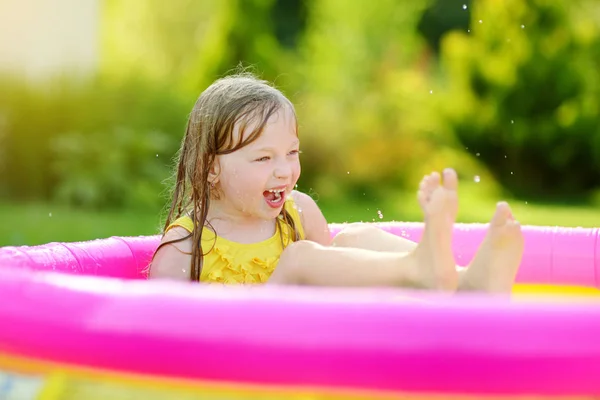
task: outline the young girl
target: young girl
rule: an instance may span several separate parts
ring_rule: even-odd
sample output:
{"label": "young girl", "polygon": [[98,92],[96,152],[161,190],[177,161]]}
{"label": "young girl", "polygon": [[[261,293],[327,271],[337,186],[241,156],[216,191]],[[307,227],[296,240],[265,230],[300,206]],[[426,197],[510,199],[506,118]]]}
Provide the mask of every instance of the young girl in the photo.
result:
{"label": "young girl", "polygon": [[422,240],[417,244],[368,225],[351,226],[332,239],[325,218],[311,197],[294,189],[300,173],[298,126],[293,105],[282,93],[267,83],[248,75],[236,75],[217,80],[201,94],[191,113],[180,151],[172,203],[165,225],[163,237],[151,264],[150,277],[232,284],[272,283],[279,284],[343,286],[399,286],[451,291],[458,289],[506,292],[512,287],[523,250],[523,241],[519,224],[513,220],[507,203],[500,203],[490,225],[489,231],[471,265],[466,269],[456,268],[451,247],[452,232],[458,206],[457,177],[453,170],[445,170],[443,174],[433,173],[422,180],[417,197],[424,214],[425,225]]}

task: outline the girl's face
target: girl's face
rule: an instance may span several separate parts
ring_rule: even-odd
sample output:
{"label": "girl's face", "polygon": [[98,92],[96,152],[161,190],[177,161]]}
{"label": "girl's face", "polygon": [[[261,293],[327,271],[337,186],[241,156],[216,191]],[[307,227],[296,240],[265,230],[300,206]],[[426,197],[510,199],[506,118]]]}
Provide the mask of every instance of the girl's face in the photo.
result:
{"label": "girl's face", "polygon": [[[301,168],[299,158],[299,141],[296,130],[296,122],[293,113],[286,107],[282,107],[277,113],[273,114],[267,122],[262,133],[255,141],[232,153],[217,156],[216,163],[217,188],[220,192],[220,199],[211,203],[227,215],[240,218],[273,219],[278,216],[284,204],[285,200],[293,190],[300,175]],[[252,129],[247,129],[244,135],[248,134]],[[240,135],[239,131],[233,135]]]}

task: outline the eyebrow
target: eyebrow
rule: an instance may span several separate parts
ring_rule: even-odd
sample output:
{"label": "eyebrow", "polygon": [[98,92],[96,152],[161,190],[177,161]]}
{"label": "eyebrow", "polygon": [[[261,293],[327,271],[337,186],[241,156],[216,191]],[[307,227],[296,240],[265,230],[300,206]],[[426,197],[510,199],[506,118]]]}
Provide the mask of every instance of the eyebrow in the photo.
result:
{"label": "eyebrow", "polygon": [[[264,147],[256,149],[256,151],[272,151],[276,149],[274,147],[266,146],[268,147]],[[295,140],[290,146],[291,147],[293,147],[299,144],[299,140]]]}

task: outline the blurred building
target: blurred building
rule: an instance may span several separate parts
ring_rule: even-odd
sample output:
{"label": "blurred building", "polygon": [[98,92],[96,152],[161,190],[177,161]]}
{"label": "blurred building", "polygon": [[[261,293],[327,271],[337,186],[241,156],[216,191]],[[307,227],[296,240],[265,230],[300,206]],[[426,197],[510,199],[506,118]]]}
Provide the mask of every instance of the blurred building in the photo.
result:
{"label": "blurred building", "polygon": [[99,29],[101,6],[101,0],[0,0],[0,73],[16,73],[32,79],[39,79],[62,72],[85,74],[97,68],[99,57]]}

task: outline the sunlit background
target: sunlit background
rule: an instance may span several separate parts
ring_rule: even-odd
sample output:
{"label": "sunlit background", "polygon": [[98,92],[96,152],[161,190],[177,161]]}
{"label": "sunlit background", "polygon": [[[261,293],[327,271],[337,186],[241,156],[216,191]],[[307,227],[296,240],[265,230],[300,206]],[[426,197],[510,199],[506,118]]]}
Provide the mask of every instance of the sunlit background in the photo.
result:
{"label": "sunlit background", "polygon": [[298,187],[315,198],[330,222],[421,220],[414,192],[421,175],[450,165],[458,170],[461,180],[460,222],[487,222],[496,200],[509,199],[522,224],[600,227],[600,3],[596,0],[489,0],[470,1],[438,0],[169,0],[1,0],[0,9],[0,246],[95,239],[116,235],[149,235],[159,233],[173,160],[183,134],[187,116],[200,92],[216,78],[245,68],[274,83],[295,103],[299,117],[303,171]]}

